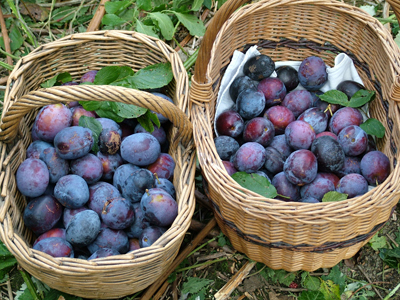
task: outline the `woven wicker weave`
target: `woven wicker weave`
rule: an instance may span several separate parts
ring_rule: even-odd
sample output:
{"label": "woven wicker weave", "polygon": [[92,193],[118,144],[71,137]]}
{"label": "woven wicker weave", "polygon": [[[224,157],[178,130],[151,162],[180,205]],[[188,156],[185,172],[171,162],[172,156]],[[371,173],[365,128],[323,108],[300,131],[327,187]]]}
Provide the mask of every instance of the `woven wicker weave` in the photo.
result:
{"label": "woven wicker weave", "polygon": [[[99,31],[72,35],[40,47],[18,62],[8,81],[0,135],[1,160],[0,237],[24,269],[53,288],[82,297],[107,299],[120,297],[142,290],[158,279],[173,261],[177,254],[189,225],[195,207],[194,190],[195,156],[192,135],[192,126],[184,112],[187,108],[188,81],[186,71],[176,52],[164,43],[158,40],[138,33],[125,31]],[[26,205],[26,200],[16,189],[15,173],[19,165],[25,159],[25,151],[31,140],[30,129],[39,108],[47,104],[74,101],[79,100],[115,101],[138,105],[161,113],[169,118],[173,125],[169,131],[170,148],[169,153],[175,160],[174,184],[177,191],[178,215],[168,231],[150,247],[137,250],[127,254],[89,261],[71,258],[55,258],[30,248],[34,239],[33,233],[23,225],[22,213]],[[112,64],[129,66],[136,71],[148,65],[168,61],[172,64],[174,79],[168,87],[169,95],[176,105],[151,94],[131,89],[111,86],[64,86],[38,90],[41,83],[60,72],[70,72],[74,79],[78,79],[88,70],[97,69]]]}
{"label": "woven wicker weave", "polygon": [[[223,232],[228,236],[234,247],[256,261],[262,262],[274,269],[284,269],[288,271],[303,270],[311,271],[323,267],[332,267],[341,260],[353,256],[389,219],[400,196],[398,153],[400,142],[400,114],[398,102],[400,95],[398,79],[400,72],[400,53],[389,32],[375,19],[359,9],[340,2],[323,0],[307,1],[302,0],[262,1],[247,5],[234,12],[241,5],[247,2],[238,0],[227,2],[215,16],[203,40],[196,66],[190,94],[192,120],[197,151],[203,174],[208,186],[209,197],[214,206],[218,223]],[[321,56],[328,65],[333,66],[335,56],[343,51],[353,59],[366,88],[377,91],[377,97],[370,106],[371,116],[380,120],[386,128],[386,136],[377,142],[378,148],[390,158],[392,170],[386,181],[364,195],[340,202],[311,204],[268,199],[241,187],[227,173],[218,156],[214,142],[213,122],[216,100],[221,79],[234,51],[246,51],[250,45],[258,45],[259,51],[270,56],[275,61],[295,60],[300,61],[311,55]]]}

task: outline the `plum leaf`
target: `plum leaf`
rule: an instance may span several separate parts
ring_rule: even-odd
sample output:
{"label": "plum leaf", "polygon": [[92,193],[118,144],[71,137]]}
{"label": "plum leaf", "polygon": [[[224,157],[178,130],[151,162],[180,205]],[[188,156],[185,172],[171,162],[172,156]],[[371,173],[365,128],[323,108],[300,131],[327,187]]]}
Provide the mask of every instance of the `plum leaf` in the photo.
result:
{"label": "plum leaf", "polygon": [[137,89],[152,89],[161,87],[167,85],[173,79],[173,75],[171,65],[168,61],[168,63],[160,63],[148,66],[141,69],[136,73],[132,76],[128,77],[127,80],[135,85]]}
{"label": "plum leaf", "polygon": [[375,98],[375,91],[360,89],[351,97],[349,105],[350,107],[357,108],[362,106],[367,103],[371,101]]}
{"label": "plum leaf", "polygon": [[327,102],[331,104],[338,104],[343,106],[347,106],[349,105],[349,101],[345,93],[342,92],[338,90],[330,90],[321,95],[317,95],[321,100]]}
{"label": "plum leaf", "polygon": [[273,198],[277,196],[277,192],[274,186],[269,182],[267,178],[264,177],[257,174],[249,174],[245,172],[237,172],[232,175],[232,177],[237,183],[243,187],[263,196],[269,198]]}
{"label": "plum leaf", "polygon": [[119,26],[125,23],[126,23],[126,21],[114,14],[105,14],[101,21],[103,25],[114,26]]}
{"label": "plum leaf", "polygon": [[58,74],[57,75],[48,80],[41,84],[41,87],[46,88],[48,88],[54,86],[60,85],[63,83],[69,82],[72,81],[72,77],[71,77],[70,73],[66,72]]}
{"label": "plum leaf", "polygon": [[170,11],[175,14],[178,19],[189,31],[191,35],[196,36],[203,36],[205,32],[205,27],[202,21],[194,15],[181,13],[174,11]]}
{"label": "plum leaf", "polygon": [[323,197],[322,202],[333,202],[345,200],[349,197],[347,196],[349,195],[341,193],[334,191],[329,191],[331,192],[327,192]]}
{"label": "plum leaf", "polygon": [[373,135],[379,138],[383,138],[385,134],[385,128],[382,123],[378,120],[374,118],[370,118],[360,125],[360,127],[368,134]]}
{"label": "plum leaf", "polygon": [[159,38],[159,36],[155,33],[153,29],[155,27],[151,26],[148,26],[144,24],[139,20],[137,18],[136,25],[136,31],[140,33],[141,33],[157,38]]}
{"label": "plum leaf", "polygon": [[117,102],[111,102],[109,103],[113,112],[119,116],[123,118],[136,118],[146,113],[147,109],[142,107],[139,107],[134,105]]}
{"label": "plum leaf", "polygon": [[79,119],[79,126],[81,126],[89,129],[92,131],[93,141],[92,151],[96,153],[98,152],[98,142],[99,136],[102,131],[102,126],[100,122],[93,117],[81,116]]}
{"label": "plum leaf", "polygon": [[150,17],[153,21],[160,29],[162,34],[166,40],[171,40],[173,37],[175,32],[175,28],[169,16],[160,12],[156,12],[152,13],[148,13],[148,17]]}

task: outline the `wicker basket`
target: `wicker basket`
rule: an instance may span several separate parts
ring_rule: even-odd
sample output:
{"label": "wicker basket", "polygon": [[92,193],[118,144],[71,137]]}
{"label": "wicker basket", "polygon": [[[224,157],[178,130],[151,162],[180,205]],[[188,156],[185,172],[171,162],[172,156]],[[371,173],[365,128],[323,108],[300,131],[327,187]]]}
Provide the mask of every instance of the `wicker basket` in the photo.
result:
{"label": "wicker basket", "polygon": [[[274,269],[284,269],[288,271],[304,270],[311,271],[323,267],[332,267],[342,260],[353,256],[389,219],[400,197],[398,150],[400,146],[400,114],[398,102],[400,97],[398,77],[400,73],[400,52],[388,31],[375,19],[360,9],[335,1],[320,0],[310,1],[298,0],[262,1],[244,6],[235,12],[245,1],[236,0],[227,2],[214,17],[214,22],[209,26],[201,46],[190,93],[192,123],[199,160],[219,226],[228,237],[236,249],[256,261],[261,262]],[[335,56],[343,51],[353,59],[366,88],[377,91],[377,97],[370,106],[371,116],[380,120],[386,128],[386,136],[377,142],[378,148],[390,158],[392,170],[386,181],[364,195],[340,202],[311,204],[295,202],[286,202],[266,198],[241,187],[229,176],[220,160],[215,147],[213,125],[216,101],[221,79],[234,51],[246,51],[251,45],[257,45],[260,52],[268,55],[275,61],[295,60],[300,61],[311,55],[321,56],[328,65],[333,66]]]}
{"label": "wicker basket", "polygon": [[[99,31],[72,35],[40,47],[18,62],[8,81],[0,135],[1,160],[0,237],[24,269],[53,288],[82,297],[107,299],[125,296],[144,289],[158,279],[172,263],[178,252],[191,220],[195,208],[194,191],[195,161],[194,143],[192,137],[192,126],[184,112],[187,108],[188,80],[186,71],[176,52],[163,42],[139,33],[124,31]],[[31,140],[30,130],[39,107],[52,103],[69,102],[79,100],[117,101],[148,108],[167,116],[173,124],[168,133],[170,144],[169,153],[175,160],[174,184],[177,191],[178,215],[171,227],[150,247],[137,250],[127,254],[89,261],[71,258],[54,258],[44,253],[31,248],[34,237],[31,231],[24,226],[22,213],[26,205],[26,200],[16,189],[15,173],[19,165],[25,158],[25,151]],[[60,72],[70,72],[74,79],[79,79],[87,70],[97,69],[112,64],[129,66],[136,71],[148,65],[168,61],[172,64],[174,79],[166,89],[176,105],[145,92],[114,86],[64,86],[38,90],[41,83]]]}

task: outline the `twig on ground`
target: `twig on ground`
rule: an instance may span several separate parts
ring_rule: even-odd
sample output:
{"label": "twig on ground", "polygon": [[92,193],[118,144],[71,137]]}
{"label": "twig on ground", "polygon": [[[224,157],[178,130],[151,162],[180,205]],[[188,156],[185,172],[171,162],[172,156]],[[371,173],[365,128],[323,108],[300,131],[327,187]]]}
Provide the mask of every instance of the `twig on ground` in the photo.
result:
{"label": "twig on ground", "polygon": [[9,300],[13,300],[14,299],[13,296],[11,284],[10,278],[8,278],[7,283],[7,288],[9,299]]}
{"label": "twig on ground", "polygon": [[399,246],[399,244],[388,234],[385,235],[392,241],[392,242],[396,247],[397,249]]}
{"label": "twig on ground", "polygon": [[270,286],[272,285],[268,286],[273,289],[280,290],[278,291],[293,292],[297,292],[306,291],[309,289],[303,288],[286,288],[278,286]]}
{"label": "twig on ground", "polygon": [[229,280],[229,278],[220,272],[218,270],[216,273],[219,278],[226,282],[230,281]]}
{"label": "twig on ground", "polygon": [[102,19],[105,13],[105,3],[109,1],[110,0],[102,0],[99,5],[96,11],[96,12],[88,26],[86,31],[88,32],[92,31],[96,31],[98,30]]}
{"label": "twig on ground", "polygon": [[247,261],[237,273],[232,277],[230,281],[225,284],[214,296],[216,300],[222,300],[229,299],[230,296],[233,291],[240,285],[243,280],[253,268],[256,264],[256,262],[253,262]]}
{"label": "twig on ground", "polygon": [[228,256],[228,254],[224,252],[216,252],[218,253],[214,253],[209,255],[200,256],[197,258],[197,262],[205,261],[213,259],[216,259],[222,257]]}
{"label": "twig on ground", "polygon": [[208,233],[212,228],[216,226],[216,221],[214,217],[206,226],[194,239],[177,257],[172,263],[171,265],[158,280],[149,287],[144,293],[141,298],[141,300],[150,300],[153,295],[159,288],[163,283],[163,282],[167,280],[169,276],[179,265],[193,250],[197,245],[201,241],[206,237]]}
{"label": "twig on ground", "polygon": [[178,300],[178,277],[177,277],[172,284],[172,296],[173,300]]}
{"label": "twig on ground", "polygon": [[197,203],[198,203],[204,207],[209,208],[211,210],[212,210],[212,206],[208,198],[204,194],[197,190],[195,190],[195,196]]}
{"label": "twig on ground", "polygon": [[153,299],[153,300],[157,300],[161,298],[165,293],[168,289],[168,288],[170,285],[168,281],[165,281],[164,283],[158,291],[154,294]]}
{"label": "twig on ground", "polygon": [[357,265],[358,268],[362,273],[367,280],[371,285],[376,293],[379,297],[380,299],[384,299],[383,298],[380,294],[379,292],[373,284],[372,282],[365,272],[360,265]]}
{"label": "twig on ground", "polygon": [[[4,18],[2,11],[2,7],[0,5],[0,16],[1,32],[2,32],[5,49],[7,53],[12,54],[10,45],[10,41]],[[7,59],[7,63],[10,65],[13,65],[13,63],[12,59],[8,54],[6,58]]]}

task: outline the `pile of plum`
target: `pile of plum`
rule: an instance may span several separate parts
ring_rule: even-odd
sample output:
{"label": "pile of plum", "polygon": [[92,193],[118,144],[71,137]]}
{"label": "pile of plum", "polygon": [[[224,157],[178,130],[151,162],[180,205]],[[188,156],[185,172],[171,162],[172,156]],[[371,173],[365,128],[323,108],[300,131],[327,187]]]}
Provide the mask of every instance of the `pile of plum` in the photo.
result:
{"label": "pile of plum", "polygon": [[[149,134],[135,119],[126,119],[121,124],[107,118],[100,118],[93,112],[87,111],[77,103],[71,103],[67,106],[63,104],[46,105],[39,111],[33,125],[32,132],[33,141],[26,150],[26,158],[19,167],[16,174],[17,188],[29,200],[23,215],[24,223],[37,237],[32,248],[44,252],[54,257],[73,257],[91,260],[91,259],[124,253],[152,245],[167,229],[173,222],[178,213],[175,189],[171,181],[175,166],[173,158],[167,153],[168,145],[165,129],[168,119],[158,113],[161,126]],[[79,120],[81,116],[96,117],[103,127],[98,139],[98,152],[93,154],[92,147],[94,142],[93,133],[89,128],[79,126]],[[168,98],[164,95],[156,93],[156,95]]]}
{"label": "pile of plum", "polygon": [[[214,140],[217,151],[229,175],[239,172],[254,173],[267,178],[277,191],[277,200],[320,203],[326,193],[333,191],[345,194],[350,198],[364,194],[372,187],[382,183],[390,174],[390,161],[385,154],[377,150],[373,139],[360,126],[363,122],[363,116],[359,109],[326,103],[317,96],[323,94],[319,89],[328,81],[325,62],[319,57],[313,56],[305,58],[297,70],[290,66],[283,66],[276,69],[277,77],[271,77],[276,65],[269,56],[259,55],[246,62],[243,68],[244,76],[236,77],[229,88],[230,96],[235,103],[234,107],[221,113],[216,119],[216,128],[218,135]],[[359,90],[365,88],[355,81],[343,81],[337,86],[337,90],[344,92],[349,99]],[[306,89],[295,89],[299,84]]]}

